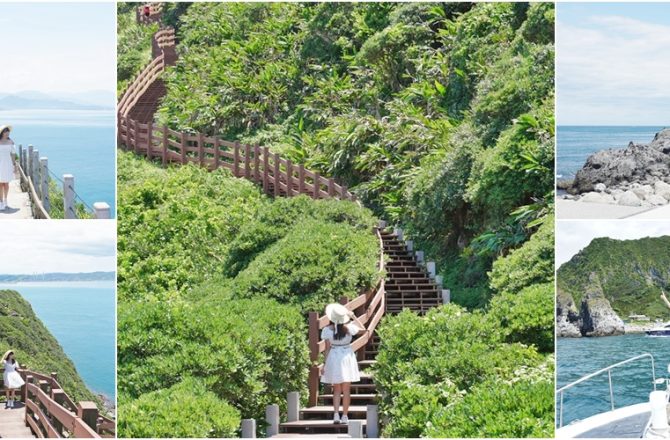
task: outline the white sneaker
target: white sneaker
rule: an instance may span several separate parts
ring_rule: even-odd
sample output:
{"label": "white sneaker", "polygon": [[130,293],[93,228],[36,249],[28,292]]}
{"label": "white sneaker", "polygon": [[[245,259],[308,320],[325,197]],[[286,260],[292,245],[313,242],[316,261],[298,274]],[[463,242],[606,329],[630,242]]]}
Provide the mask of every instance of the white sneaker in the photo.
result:
{"label": "white sneaker", "polygon": [[341,419],[341,423],[344,424],[348,424],[348,417],[347,415],[343,415]]}
{"label": "white sneaker", "polygon": [[333,418],[333,423],[336,424],[340,424],[340,417],[338,412],[335,412]]}
{"label": "white sneaker", "polygon": [[4,210],[6,207],[6,203],[2,201],[0,201],[0,210]]}

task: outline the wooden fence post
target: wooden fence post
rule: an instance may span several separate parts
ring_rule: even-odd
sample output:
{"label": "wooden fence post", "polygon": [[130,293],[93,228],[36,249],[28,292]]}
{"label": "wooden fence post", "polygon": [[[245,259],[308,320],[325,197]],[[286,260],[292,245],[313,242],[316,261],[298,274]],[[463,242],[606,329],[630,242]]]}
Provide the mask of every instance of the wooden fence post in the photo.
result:
{"label": "wooden fence post", "polygon": [[204,150],[204,137],[202,133],[198,133],[198,158],[200,166],[204,167],[205,163]]}
{"label": "wooden fence post", "polygon": [[217,137],[215,137],[214,142],[214,169],[218,169],[220,166],[220,139]]}
{"label": "wooden fence post", "polygon": [[95,219],[111,219],[111,209],[109,204],[105,202],[97,202],[93,204],[94,213]]}
{"label": "wooden fence post", "polygon": [[132,120],[134,129],[133,128],[134,137],[133,135],[134,150],[136,154],[139,154],[139,134],[138,121],[136,120]]}
{"label": "wooden fence post", "polygon": [[64,174],[63,177],[63,183],[64,205],[64,219],[76,219],[76,213],[74,203],[74,178],[72,174]]}
{"label": "wooden fence post", "polygon": [[244,169],[244,177],[248,179],[252,178],[251,177],[250,162],[250,154],[251,148],[250,144],[245,144],[245,148]]}
{"label": "wooden fence post", "polygon": [[182,132],[180,133],[181,137],[180,135],[181,161],[182,165],[187,163],[186,148],[186,143],[185,134],[186,133]]}
{"label": "wooden fence post", "polygon": [[163,166],[166,166],[168,162],[168,143],[169,145],[168,136],[168,129],[167,125],[163,125],[162,130],[162,160]]}
{"label": "wooden fence post", "polygon": [[263,147],[263,188],[266,195],[269,191],[268,173],[269,165],[269,148],[267,147]]}
{"label": "wooden fence post", "polygon": [[260,159],[259,155],[260,151],[260,148],[258,144],[254,144],[254,179],[257,183],[258,182],[260,178]]}
{"label": "wooden fence post", "polygon": [[334,197],[335,195],[335,183],[333,178],[329,178],[328,181],[328,193],[330,197]]}
{"label": "wooden fence post", "polygon": [[151,121],[150,120],[147,124],[147,157],[150,161],[151,160],[153,156],[153,125]]}
{"label": "wooden fence post", "polygon": [[320,198],[320,176],[318,172],[315,172],[314,180],[314,184],[313,199],[315,199],[316,200]]}
{"label": "wooden fence post", "polygon": [[303,164],[299,164],[298,173],[298,193],[301,194],[305,194],[305,169]]}
{"label": "wooden fence post", "polygon": [[97,428],[98,410],[97,406],[94,402],[88,401],[82,401],[78,403],[77,414],[93,431],[97,432]]}
{"label": "wooden fence post", "polygon": [[233,173],[235,177],[239,177],[239,142],[235,140],[233,151]]}
{"label": "wooden fence post", "polygon": [[[51,394],[52,399],[59,405],[62,407],[65,399],[65,392],[61,389],[52,389]],[[63,431],[63,426],[57,418],[53,416],[52,421],[55,428],[62,437]]]}
{"label": "wooden fence post", "polygon": [[48,214],[50,211],[49,186],[48,171],[48,157],[40,157],[40,172],[41,180],[40,178],[41,196],[41,201],[44,209]]}
{"label": "wooden fence post", "polygon": [[286,169],[286,176],[287,196],[289,197],[293,196],[293,168],[291,160],[287,160]]}
{"label": "wooden fence post", "polygon": [[280,174],[280,159],[278,154],[274,152],[273,158],[274,172],[273,170],[274,193],[275,197],[280,195],[280,187],[281,183]]}
{"label": "wooden fence post", "polygon": [[318,312],[309,312],[308,319],[308,341],[310,353],[310,361],[312,365],[310,367],[308,381],[308,391],[309,389],[308,402],[309,406],[314,406],[317,404],[319,391],[319,368],[316,364],[318,360],[319,327],[318,323],[319,319]]}

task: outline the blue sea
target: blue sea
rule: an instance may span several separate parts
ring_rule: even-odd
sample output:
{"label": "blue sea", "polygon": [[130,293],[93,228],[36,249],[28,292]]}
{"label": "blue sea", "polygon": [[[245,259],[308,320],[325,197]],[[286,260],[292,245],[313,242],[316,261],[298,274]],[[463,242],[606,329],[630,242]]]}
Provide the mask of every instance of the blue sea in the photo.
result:
{"label": "blue sea", "polygon": [[68,356],[74,363],[79,373],[89,388],[96,393],[103,394],[114,402],[115,396],[116,329],[115,324],[115,283],[111,281],[98,281],[94,282],[48,282],[40,283],[34,282],[2,284],[0,288],[16,290],[30,303],[35,313],[61,345]]}
{"label": "blue sea", "polygon": [[48,157],[50,169],[60,178],[65,174],[72,174],[75,179],[75,191],[91,208],[94,202],[104,201],[111,206],[113,216],[115,212],[115,110],[24,110],[22,111],[0,111],[0,124],[8,124],[14,126],[11,136],[16,144],[26,147],[31,144],[40,151],[40,156]]}
{"label": "blue sea", "polygon": [[[644,353],[651,353],[655,359],[656,378],[668,377],[667,367],[670,362],[670,337],[649,337],[639,334],[629,334],[621,336],[586,338],[557,338],[557,389],[586,375],[613,364]],[[607,373],[582,383],[566,391],[564,395],[563,417],[564,425],[578,419],[582,419],[611,409]],[[649,401],[649,392],[653,389],[650,360],[646,358],[612,370],[615,408]],[[557,395],[557,411],[559,399]],[[559,421],[557,413],[556,424]]]}
{"label": "blue sea", "polygon": [[612,148],[623,149],[632,141],[636,143],[647,143],[651,142],[655,134],[664,128],[659,126],[557,126],[557,177],[567,179],[574,178],[575,174],[585,163],[588,156],[598,151]]}

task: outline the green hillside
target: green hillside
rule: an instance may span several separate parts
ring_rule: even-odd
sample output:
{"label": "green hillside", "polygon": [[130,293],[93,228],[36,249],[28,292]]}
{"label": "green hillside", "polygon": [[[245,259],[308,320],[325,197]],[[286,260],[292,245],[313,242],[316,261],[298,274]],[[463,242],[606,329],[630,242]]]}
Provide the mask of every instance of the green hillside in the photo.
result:
{"label": "green hillside", "polygon": [[85,400],[96,401],[102,409],[99,399],[86,386],[78,374],[74,365],[64,352],[56,339],[51,334],[35,314],[31,306],[18,292],[10,290],[0,290],[0,352],[4,352],[10,349],[14,350],[19,363],[34,371],[46,374],[57,371],[59,383],[75,401]]}
{"label": "green hillside", "polygon": [[670,315],[670,311],[660,299],[660,289],[670,290],[670,236],[654,238],[645,238],[637,240],[618,240],[607,238],[596,238],[568,262],[561,266],[557,272],[559,290],[571,295],[578,306],[588,283],[589,274],[593,272],[598,274],[606,297],[619,316],[624,319],[631,314],[644,314],[653,318],[667,319]]}

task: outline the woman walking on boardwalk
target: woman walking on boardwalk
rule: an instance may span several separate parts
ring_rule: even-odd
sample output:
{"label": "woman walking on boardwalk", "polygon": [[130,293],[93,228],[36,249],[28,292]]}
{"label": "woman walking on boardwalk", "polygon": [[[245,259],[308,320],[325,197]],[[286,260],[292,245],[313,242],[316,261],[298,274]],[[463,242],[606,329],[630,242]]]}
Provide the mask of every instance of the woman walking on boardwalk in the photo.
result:
{"label": "woman walking on boardwalk", "polygon": [[[363,331],[367,331],[355,314],[342,305],[334,303],[327,306],[325,312],[332,324],[324,328],[321,333],[321,339],[326,341],[325,362],[324,369],[321,379],[321,383],[332,384],[333,390],[333,397],[334,415],[333,420],[335,424],[347,424],[350,399],[351,383],[360,381],[360,376],[357,359],[351,345],[353,337]],[[342,406],[343,410],[341,419],[339,414],[340,402],[340,395],[342,395]],[[353,323],[348,322],[353,319]]]}
{"label": "woman walking on boardwalk", "polygon": [[5,389],[6,403],[6,408],[13,408],[16,397],[16,390],[21,388],[25,383],[17,371],[19,365],[15,359],[13,351],[9,350],[2,356],[2,364],[4,368],[3,379],[3,384]]}
{"label": "woman walking on boardwalk", "polygon": [[10,139],[9,134],[11,130],[11,126],[3,125],[0,128],[0,210],[4,210],[8,208],[7,201],[9,190],[9,184],[14,177],[14,157],[15,151],[14,146],[14,142]]}

